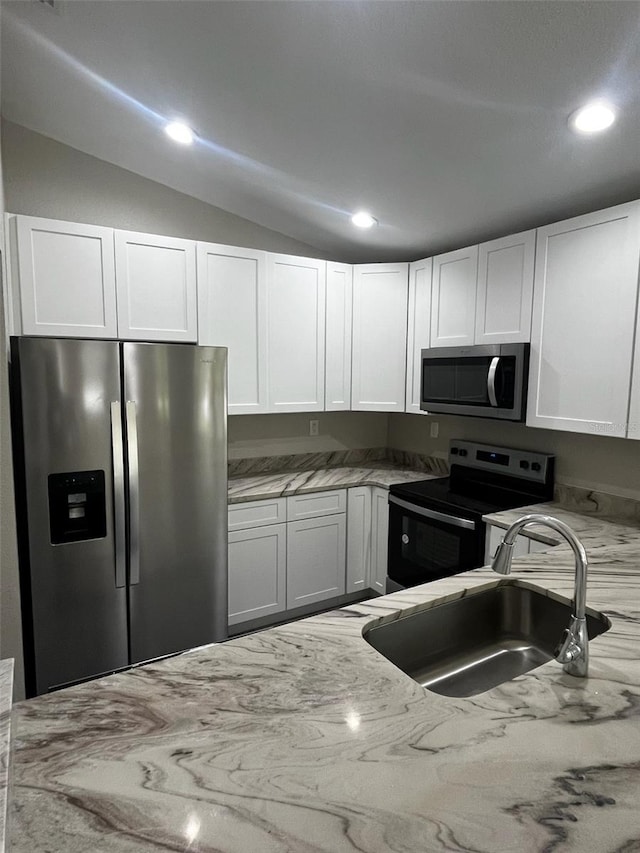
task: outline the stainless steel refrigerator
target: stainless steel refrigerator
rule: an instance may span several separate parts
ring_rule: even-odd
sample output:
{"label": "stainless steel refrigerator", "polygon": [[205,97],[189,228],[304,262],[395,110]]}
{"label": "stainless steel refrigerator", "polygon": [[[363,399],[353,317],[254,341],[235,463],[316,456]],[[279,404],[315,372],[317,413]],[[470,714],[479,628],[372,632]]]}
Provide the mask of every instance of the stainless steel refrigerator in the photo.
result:
{"label": "stainless steel refrigerator", "polygon": [[183,345],[18,337],[11,340],[12,412],[25,663],[28,695],[35,695],[126,666],[227,638],[227,500],[226,349]]}

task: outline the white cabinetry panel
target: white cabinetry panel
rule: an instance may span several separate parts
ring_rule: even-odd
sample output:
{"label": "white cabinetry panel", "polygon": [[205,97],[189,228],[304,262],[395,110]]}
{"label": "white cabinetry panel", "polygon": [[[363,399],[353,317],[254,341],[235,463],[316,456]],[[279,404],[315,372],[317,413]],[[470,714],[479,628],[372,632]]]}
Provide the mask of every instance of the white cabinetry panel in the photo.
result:
{"label": "white cabinetry panel", "polygon": [[325,373],[325,411],[349,410],[351,402],[351,360],[353,267],[348,264],[327,263],[326,302],[326,338]]}
{"label": "white cabinetry panel", "polygon": [[286,498],[274,498],[228,505],[228,527],[229,531],[286,522]]}
{"label": "white cabinetry panel", "polygon": [[344,594],[345,590],[346,530],[346,515],[342,514],[291,522],[287,526],[287,610]]}
{"label": "white cabinetry panel", "polygon": [[14,276],[19,282],[20,317],[16,318],[17,332],[27,335],[110,338],[117,337],[116,290],[114,260],[114,238],[112,229],[25,216],[16,216],[11,219],[12,258]]}
{"label": "white cabinetry panel", "polygon": [[118,310],[118,334],[121,339],[156,341],[195,342],[197,338],[196,244],[192,241],[132,232],[115,231]]}
{"label": "white cabinetry panel", "polygon": [[370,585],[372,510],[372,491],[371,486],[348,488],[347,520],[346,592],[351,593],[366,590]]}
{"label": "white cabinetry panel", "polygon": [[637,296],[640,242],[640,202],[634,202],[551,225],[538,230],[532,329],[531,361],[527,419],[527,426],[617,436],[626,435]]}
{"label": "white cabinetry panel", "polygon": [[421,350],[430,346],[432,259],[426,259],[409,264],[409,283],[406,380],[406,413],[427,414],[420,409],[421,373]]}
{"label": "white cabinetry panel", "polygon": [[324,409],[324,390],[326,262],[314,259],[269,254],[267,258],[268,270],[267,280],[268,294],[268,379],[270,412],[319,411]]}
{"label": "white cabinetry panel", "polygon": [[262,413],[267,411],[267,319],[266,296],[266,253],[253,250],[215,244],[198,243],[197,250],[198,276],[198,343],[202,345],[223,346],[228,348],[228,414]]}
{"label": "white cabinetry panel", "polygon": [[347,504],[346,489],[339,489],[292,496],[287,498],[287,520],[291,521],[346,512]]}
{"label": "white cabinetry panel", "polygon": [[386,591],[389,517],[388,512],[388,490],[375,486],[372,490],[372,545],[371,578],[370,584],[371,588],[384,595]]}
{"label": "white cabinetry panel", "polygon": [[431,339],[431,347],[458,346],[474,344],[477,271],[478,265],[478,246],[472,246],[435,257],[433,261],[432,290]]}
{"label": "white cabinetry panel", "polygon": [[286,524],[229,532],[228,557],[229,625],[284,611],[286,606]]}
{"label": "white cabinetry panel", "polygon": [[476,344],[492,344],[530,341],[533,283],[536,230],[532,230],[479,245],[475,341]]}
{"label": "white cabinetry panel", "polygon": [[352,410],[405,411],[406,349],[408,287],[408,263],[388,264],[359,265],[354,268],[352,392]]}

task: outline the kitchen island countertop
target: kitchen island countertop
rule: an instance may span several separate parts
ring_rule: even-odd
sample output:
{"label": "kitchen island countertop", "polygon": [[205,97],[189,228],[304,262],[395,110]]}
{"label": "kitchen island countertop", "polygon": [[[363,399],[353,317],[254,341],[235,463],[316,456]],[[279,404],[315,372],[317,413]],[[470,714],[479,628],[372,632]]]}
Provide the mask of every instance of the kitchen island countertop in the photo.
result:
{"label": "kitchen island countertop", "polygon": [[[475,853],[631,853],[640,847],[640,527],[565,511],[552,503],[543,507],[573,526],[582,537],[591,561],[586,603],[610,616],[612,628],[591,642],[590,678],[572,679],[554,660],[500,687],[470,698],[449,698],[425,690],[376,653],[362,638],[363,627],[464,595],[466,589],[502,582],[491,570],[481,569],[192,652],[17,705],[10,832],[14,853],[159,850],[243,853],[390,851],[469,851]],[[515,560],[513,576],[569,598],[573,588],[573,555],[565,545]],[[491,516],[492,523],[508,523],[509,516]]]}

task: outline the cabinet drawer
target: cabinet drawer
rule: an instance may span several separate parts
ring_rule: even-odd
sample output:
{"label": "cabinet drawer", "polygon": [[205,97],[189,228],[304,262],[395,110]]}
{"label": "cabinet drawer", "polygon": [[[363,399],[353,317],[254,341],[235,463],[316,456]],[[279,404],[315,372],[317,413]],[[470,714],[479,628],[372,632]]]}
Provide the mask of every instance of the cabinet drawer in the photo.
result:
{"label": "cabinet drawer", "polygon": [[291,521],[342,513],[346,513],[346,489],[340,489],[294,496],[287,498],[287,520]]}
{"label": "cabinet drawer", "polygon": [[228,510],[228,530],[231,531],[263,526],[271,524],[282,523],[286,521],[286,498],[276,498],[229,505]]}

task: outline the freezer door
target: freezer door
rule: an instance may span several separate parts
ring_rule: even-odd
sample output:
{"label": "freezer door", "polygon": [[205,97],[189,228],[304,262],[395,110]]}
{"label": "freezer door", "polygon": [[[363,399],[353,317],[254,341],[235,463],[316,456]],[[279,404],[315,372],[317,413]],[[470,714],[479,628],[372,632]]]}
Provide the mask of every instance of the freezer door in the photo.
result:
{"label": "freezer door", "polygon": [[130,655],[134,663],[227,638],[227,499],[226,348],[173,345],[123,343],[123,362],[128,457]]}
{"label": "freezer door", "polygon": [[[116,561],[116,538],[114,534],[114,474],[122,465],[122,455],[113,457],[111,412],[119,409],[120,393],[118,345],[114,342],[31,338],[12,338],[12,379],[18,522],[27,687],[30,695],[128,665],[126,592],[124,573],[124,513],[119,520],[120,561]],[[118,491],[115,502],[119,507],[124,494]]]}

